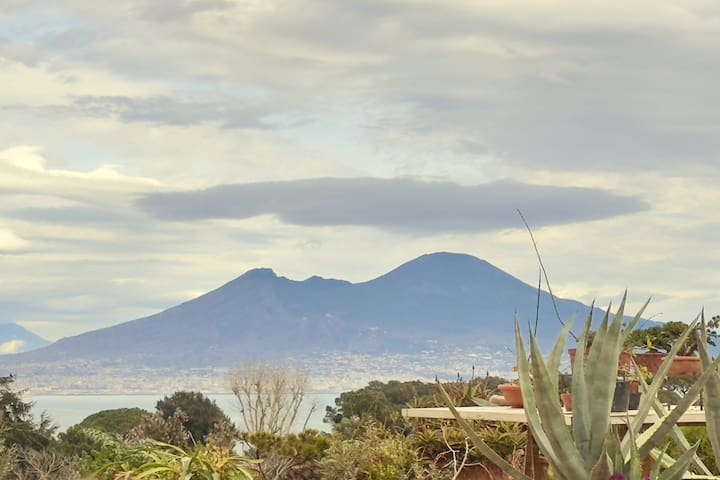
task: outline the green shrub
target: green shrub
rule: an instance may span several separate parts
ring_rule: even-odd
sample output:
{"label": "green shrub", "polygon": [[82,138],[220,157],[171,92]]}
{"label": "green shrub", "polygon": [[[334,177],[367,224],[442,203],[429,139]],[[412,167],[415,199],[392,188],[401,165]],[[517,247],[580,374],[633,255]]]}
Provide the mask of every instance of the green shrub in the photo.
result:
{"label": "green shrub", "polygon": [[81,428],[88,428],[124,436],[135,427],[141,424],[144,418],[151,414],[149,412],[139,408],[119,408],[117,409],[103,410],[90,415],[80,422],[77,426]]}
{"label": "green shrub", "polygon": [[362,438],[347,440],[342,440],[332,445],[326,452],[325,456],[319,463],[321,478],[327,480],[402,480],[415,478],[418,462],[416,451],[408,441],[403,436],[391,433],[381,426],[374,425],[367,428]]}
{"label": "green shrub", "polygon": [[[698,426],[696,427],[680,427],[684,435],[690,444],[693,445],[698,442],[697,454],[700,459],[710,470],[716,474],[720,473],[712,448],[706,426]],[[669,454],[675,458],[684,452],[684,449],[672,441],[669,450]]]}
{"label": "green shrub", "polygon": [[230,419],[216,403],[200,392],[184,391],[178,391],[169,397],[165,397],[157,402],[156,409],[166,420],[171,419],[179,409],[187,416],[183,425],[190,435],[192,440],[197,443],[206,443],[206,437],[219,428],[225,429],[234,428]]}
{"label": "green shrub", "polygon": [[252,457],[261,461],[257,467],[260,478],[277,478],[297,480],[306,479],[316,479],[320,476],[318,462],[323,458],[333,442],[331,435],[314,430],[307,430],[300,433],[281,436],[264,433],[245,434],[244,440],[251,446],[250,453]]}

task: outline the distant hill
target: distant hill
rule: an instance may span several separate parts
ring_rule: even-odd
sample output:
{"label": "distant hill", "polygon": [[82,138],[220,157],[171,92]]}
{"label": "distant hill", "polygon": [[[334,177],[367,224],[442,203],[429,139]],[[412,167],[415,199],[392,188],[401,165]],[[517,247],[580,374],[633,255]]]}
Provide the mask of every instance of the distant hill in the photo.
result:
{"label": "distant hill", "polygon": [[[358,283],[315,277],[297,281],[278,276],[271,269],[255,269],[202,296],[151,316],[60,340],[45,348],[15,356],[14,360],[26,362],[55,362],[76,359],[96,360],[149,367],[169,366],[178,367],[229,366],[248,359],[267,358],[282,359],[292,355],[334,351],[375,354],[397,352],[417,353],[432,344],[513,346],[513,323],[516,313],[524,324],[533,323],[536,315],[537,290],[483,260],[465,254],[435,253],[419,257],[374,280]],[[548,344],[555,339],[561,327],[554,313],[549,294],[541,291],[538,335],[542,343]],[[577,332],[590,307],[573,300],[556,300],[562,319],[578,317]]]}
{"label": "distant hill", "polygon": [[47,346],[51,343],[19,325],[12,323],[2,323],[0,326],[0,354],[13,354],[32,350]]}

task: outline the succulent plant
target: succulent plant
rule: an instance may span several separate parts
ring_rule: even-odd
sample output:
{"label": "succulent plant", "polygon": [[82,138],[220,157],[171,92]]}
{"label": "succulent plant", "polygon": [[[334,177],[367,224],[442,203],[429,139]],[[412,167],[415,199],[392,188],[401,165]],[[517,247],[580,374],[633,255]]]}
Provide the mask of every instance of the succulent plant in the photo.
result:
{"label": "succulent plant", "polygon": [[[572,322],[567,322],[547,360],[543,356],[534,334],[530,331],[530,344],[528,353],[516,319],[516,341],[518,360],[518,370],[528,424],[538,448],[548,461],[556,479],[574,480],[579,478],[608,479],[617,474],[635,480],[641,478],[640,459],[653,454],[664,461],[659,463],[654,477],[663,480],[680,479],[694,461],[695,451],[692,446],[679,459],[671,460],[656,449],[669,434],[677,434],[676,423],[699,395],[705,384],[715,378],[720,392],[720,377],[712,377],[720,359],[710,362],[704,372],[674,409],[669,412],[663,412],[658,421],[640,434],[650,410],[657,407],[656,396],[673,358],[684,341],[696,328],[696,321],[689,326],[677,344],[669,353],[657,375],[649,386],[635,416],[627,421],[627,433],[619,440],[612,427],[610,411],[615,388],[618,359],[627,335],[635,327],[648,303],[644,305],[627,326],[623,327],[626,294],[611,321],[609,307],[598,329],[591,347],[587,349],[587,338],[592,321],[592,308],[586,320],[583,332],[579,339],[574,373],[572,381],[573,403],[572,423],[568,425],[557,397],[559,378],[559,365]],[[530,478],[497,456],[474,434],[455,408],[450,404],[450,409],[479,451],[515,479]],[[718,395],[717,417],[720,422],[720,395]],[[660,465],[666,468],[659,473]],[[720,452],[720,436],[717,443]]]}
{"label": "succulent plant", "polygon": [[[705,410],[707,431],[715,458],[717,463],[720,459],[720,375],[716,365],[717,361],[713,362],[707,347],[707,343],[704,338],[700,338],[698,342],[699,346],[699,353],[705,372],[712,374],[706,386],[704,401],[705,401]],[[702,314],[702,327],[696,335],[703,337],[706,333],[704,314]]]}

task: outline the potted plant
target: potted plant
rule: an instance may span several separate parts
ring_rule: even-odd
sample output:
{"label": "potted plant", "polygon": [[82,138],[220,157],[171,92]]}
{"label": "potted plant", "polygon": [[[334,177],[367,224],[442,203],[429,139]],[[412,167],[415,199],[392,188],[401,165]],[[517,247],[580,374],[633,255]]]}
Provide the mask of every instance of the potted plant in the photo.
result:
{"label": "potted plant", "polygon": [[[626,340],[625,345],[633,348],[641,353],[635,353],[635,361],[639,366],[644,367],[651,373],[656,373],[668,353],[678,341],[687,326],[684,322],[672,321],[645,329],[632,331]],[[669,376],[680,377],[699,377],[702,373],[702,366],[698,354],[698,335],[692,335],[683,342],[670,368]],[[707,322],[705,336],[707,344],[715,346],[715,341],[718,337],[717,329],[720,325],[720,315],[715,315],[711,321]]]}
{"label": "potted plant", "polygon": [[503,395],[507,405],[513,408],[524,408],[523,400],[521,388],[518,382],[510,383],[501,384],[497,387]]}
{"label": "potted plant", "polygon": [[[522,394],[518,379],[515,380],[509,383],[505,383],[498,385],[498,389],[502,394],[504,398],[507,405],[513,408],[523,408],[524,405],[523,402]],[[512,369],[517,372],[517,365]]]}

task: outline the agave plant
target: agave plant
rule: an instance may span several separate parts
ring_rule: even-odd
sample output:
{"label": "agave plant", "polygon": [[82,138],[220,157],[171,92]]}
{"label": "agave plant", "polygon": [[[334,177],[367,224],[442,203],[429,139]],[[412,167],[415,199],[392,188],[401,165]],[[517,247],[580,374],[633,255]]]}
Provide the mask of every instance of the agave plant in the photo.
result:
{"label": "agave plant", "polygon": [[246,467],[252,463],[258,463],[240,456],[225,448],[210,446],[199,446],[189,452],[177,446],[155,441],[149,441],[145,452],[147,460],[144,464],[134,468],[127,468],[123,463],[119,463],[107,466],[101,471],[97,473],[106,477],[110,474],[116,480],[146,479],[153,480],[218,480],[222,479],[243,480],[252,480],[253,476]]}
{"label": "agave plant", "polygon": [[[622,439],[618,439],[612,424],[611,405],[615,387],[619,356],[626,338],[639,320],[648,303],[644,305],[627,326],[623,327],[626,294],[613,319],[608,308],[591,346],[587,348],[587,339],[592,321],[592,307],[578,342],[575,370],[572,381],[573,403],[572,423],[568,425],[557,397],[561,356],[572,324],[568,321],[546,361],[534,335],[530,332],[530,345],[528,353],[516,319],[516,341],[518,360],[518,370],[528,425],[539,450],[547,460],[557,479],[574,480],[581,478],[606,480],[616,475],[635,480],[641,478],[641,459],[653,455],[660,459],[653,474],[660,480],[680,479],[695,460],[695,447],[690,447],[680,458],[671,461],[656,448],[668,435],[676,433],[675,427],[680,418],[699,395],[705,384],[710,381],[720,359],[710,362],[702,375],[673,410],[662,413],[654,424],[644,432],[640,433],[650,411],[656,407],[656,395],[679,347],[694,330],[696,322],[688,326],[677,346],[669,354],[646,393],[635,417],[627,421],[627,431]],[[454,406],[450,404],[450,409],[479,451],[516,480],[529,478],[496,454],[473,432]],[[660,473],[660,466],[667,467]],[[717,386],[720,391],[720,377]]]}
{"label": "agave plant", "polygon": [[[699,352],[705,373],[710,373],[710,378],[707,383],[706,387],[705,404],[705,410],[707,430],[714,455],[717,463],[720,459],[720,374],[716,366],[717,362],[713,362],[704,337],[698,340]],[[702,327],[698,335],[705,337],[707,330],[705,324],[704,313],[702,314]]]}

